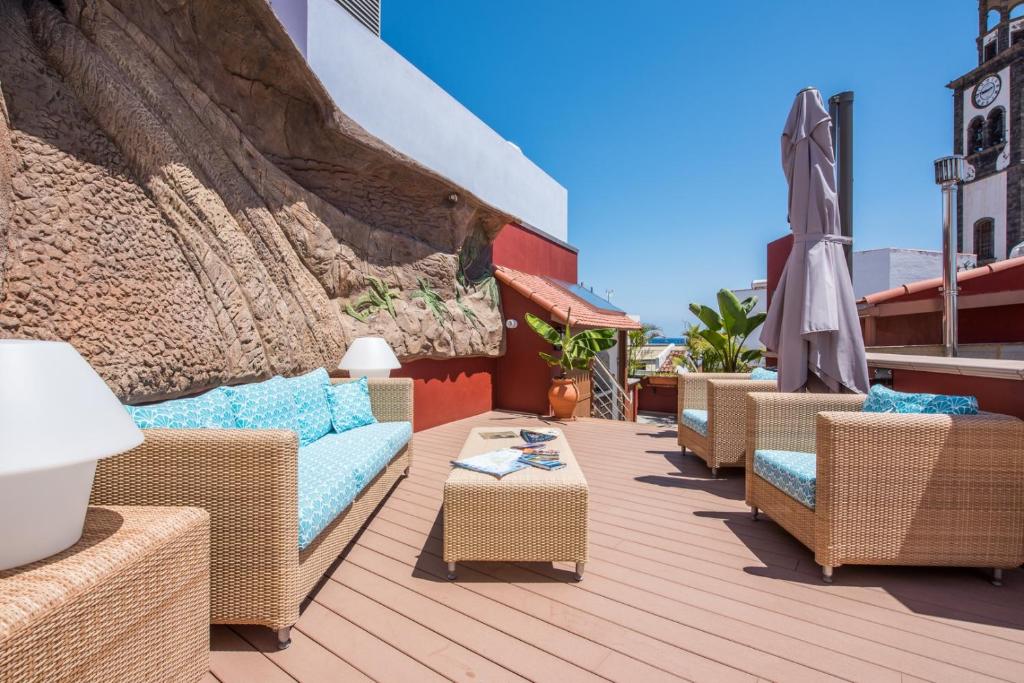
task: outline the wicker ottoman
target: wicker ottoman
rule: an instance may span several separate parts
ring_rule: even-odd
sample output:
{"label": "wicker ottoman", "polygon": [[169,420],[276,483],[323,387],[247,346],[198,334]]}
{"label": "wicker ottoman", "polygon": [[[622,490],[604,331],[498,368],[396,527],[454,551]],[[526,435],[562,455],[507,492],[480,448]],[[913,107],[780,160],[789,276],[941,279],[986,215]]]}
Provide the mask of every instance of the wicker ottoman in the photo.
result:
{"label": "wicker ottoman", "polygon": [[[554,562],[559,561],[576,562],[576,580],[581,580],[587,556],[588,485],[564,435],[559,431],[559,437],[546,445],[559,450],[566,467],[551,472],[531,467],[499,478],[454,467],[444,486],[444,558],[448,565],[449,579],[455,579],[455,563],[461,561]],[[460,453],[461,458],[522,443],[521,439],[484,439],[482,433],[504,431],[518,432],[519,428],[475,428],[471,432]]]}
{"label": "wicker ottoman", "polygon": [[209,670],[209,516],[203,509],[156,507],[90,507],[80,543],[57,555],[23,567],[0,572],[0,681],[146,682],[197,681]]}

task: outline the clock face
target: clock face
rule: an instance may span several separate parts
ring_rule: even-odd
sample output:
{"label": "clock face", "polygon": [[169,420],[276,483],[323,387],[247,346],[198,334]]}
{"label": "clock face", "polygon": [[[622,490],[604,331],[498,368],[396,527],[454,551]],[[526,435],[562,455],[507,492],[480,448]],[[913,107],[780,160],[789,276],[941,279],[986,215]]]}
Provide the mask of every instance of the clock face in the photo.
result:
{"label": "clock face", "polygon": [[997,75],[993,75],[986,78],[980,83],[976,87],[973,94],[973,101],[976,107],[981,108],[985,108],[995,101],[1001,89],[1001,80]]}

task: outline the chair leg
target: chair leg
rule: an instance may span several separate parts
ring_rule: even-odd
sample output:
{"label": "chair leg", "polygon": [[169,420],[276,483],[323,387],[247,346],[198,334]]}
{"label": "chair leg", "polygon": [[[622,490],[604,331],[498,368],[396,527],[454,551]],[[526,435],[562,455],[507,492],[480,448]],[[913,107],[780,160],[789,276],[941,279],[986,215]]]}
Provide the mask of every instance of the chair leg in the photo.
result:
{"label": "chair leg", "polygon": [[278,649],[282,650],[288,648],[291,644],[291,637],[290,635],[292,627],[288,626],[277,630],[276,632],[278,644]]}
{"label": "chair leg", "polygon": [[716,467],[712,467],[711,470],[711,475],[713,479],[717,479],[718,477],[718,468]]}
{"label": "chair leg", "polygon": [[824,583],[831,584],[833,581],[833,567],[825,564],[822,568],[822,580]]}
{"label": "chair leg", "polygon": [[404,470],[402,474],[403,477],[408,477],[410,473],[410,467],[407,466]]}
{"label": "chair leg", "polygon": [[999,587],[1003,585],[1003,570],[1000,568],[994,568],[993,571],[991,582],[993,586]]}
{"label": "chair leg", "polygon": [[753,521],[758,521],[759,519],[759,509],[755,506],[751,506],[751,510],[752,516]]}
{"label": "chair leg", "polygon": [[456,562],[448,562],[447,565],[448,572],[447,577],[448,580],[453,581],[456,579]]}
{"label": "chair leg", "polygon": [[583,575],[585,562],[576,562],[574,579],[578,582],[583,580]]}

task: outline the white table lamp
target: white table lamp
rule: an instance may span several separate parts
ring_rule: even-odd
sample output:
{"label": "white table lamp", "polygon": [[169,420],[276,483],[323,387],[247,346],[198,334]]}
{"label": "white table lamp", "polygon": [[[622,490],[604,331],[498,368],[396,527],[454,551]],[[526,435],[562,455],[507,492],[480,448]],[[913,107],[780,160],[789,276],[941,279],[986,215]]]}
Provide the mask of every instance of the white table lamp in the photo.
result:
{"label": "white table lamp", "polygon": [[27,340],[0,340],[0,570],[27,564],[62,551],[77,542],[81,536],[97,460],[126,451],[142,443],[144,437],[108,386],[69,343]]}
{"label": "white table lamp", "polygon": [[353,341],[339,364],[339,369],[345,370],[349,372],[350,377],[356,378],[364,376],[372,378],[386,378],[390,376],[390,370],[402,367],[387,341],[381,337],[360,337]]}

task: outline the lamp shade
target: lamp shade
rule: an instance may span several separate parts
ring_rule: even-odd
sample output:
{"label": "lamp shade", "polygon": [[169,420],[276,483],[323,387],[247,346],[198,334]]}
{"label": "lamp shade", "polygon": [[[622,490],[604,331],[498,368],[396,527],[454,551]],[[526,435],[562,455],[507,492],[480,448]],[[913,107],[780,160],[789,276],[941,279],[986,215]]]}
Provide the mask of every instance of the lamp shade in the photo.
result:
{"label": "lamp shade", "polygon": [[386,340],[381,337],[360,337],[353,341],[341,361],[338,369],[347,370],[351,377],[388,377],[392,369],[400,368],[401,364]]}
{"label": "lamp shade", "polygon": [[0,476],[58,467],[100,459],[128,450],[142,443],[143,435],[106,384],[69,343],[28,340],[0,340]]}

